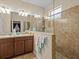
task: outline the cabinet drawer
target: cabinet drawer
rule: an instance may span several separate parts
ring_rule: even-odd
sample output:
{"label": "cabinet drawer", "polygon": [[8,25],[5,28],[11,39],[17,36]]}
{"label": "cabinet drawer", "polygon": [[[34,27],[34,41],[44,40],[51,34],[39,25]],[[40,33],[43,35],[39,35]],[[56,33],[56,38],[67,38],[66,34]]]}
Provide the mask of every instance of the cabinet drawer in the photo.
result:
{"label": "cabinet drawer", "polygon": [[6,43],[11,42],[13,42],[13,38],[9,38],[5,39],[0,39],[0,44],[3,43],[1,44],[8,42]]}

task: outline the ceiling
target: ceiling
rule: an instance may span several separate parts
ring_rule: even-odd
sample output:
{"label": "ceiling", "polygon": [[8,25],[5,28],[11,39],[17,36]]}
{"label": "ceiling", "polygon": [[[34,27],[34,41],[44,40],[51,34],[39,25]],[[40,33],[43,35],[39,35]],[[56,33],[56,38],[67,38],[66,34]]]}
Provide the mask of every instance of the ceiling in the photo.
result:
{"label": "ceiling", "polygon": [[22,1],[33,4],[41,7],[45,7],[50,4],[52,0],[22,0]]}

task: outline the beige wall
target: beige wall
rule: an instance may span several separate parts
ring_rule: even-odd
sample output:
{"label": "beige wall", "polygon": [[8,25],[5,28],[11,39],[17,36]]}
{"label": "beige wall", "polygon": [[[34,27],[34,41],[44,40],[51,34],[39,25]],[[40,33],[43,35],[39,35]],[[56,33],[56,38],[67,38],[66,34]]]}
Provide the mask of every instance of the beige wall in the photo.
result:
{"label": "beige wall", "polygon": [[72,8],[70,8],[66,10],[61,13],[62,15],[60,19],[59,18],[54,20],[55,22],[55,29],[56,39],[56,43],[57,51],[68,58],[69,59],[79,59],[79,52],[78,54],[79,50],[79,27],[78,29],[79,25],[79,5],[77,6],[76,6]]}
{"label": "beige wall", "polygon": [[54,6],[55,7],[56,7],[60,5],[62,5],[62,10],[65,10],[74,6],[79,5],[79,0],[55,0],[54,3],[55,1]]}
{"label": "beige wall", "polygon": [[78,28],[79,22],[78,24],[79,19],[78,21],[79,17],[79,0],[55,0],[55,6],[63,5],[62,6],[63,13],[62,11],[61,14],[61,18],[54,19],[55,23],[55,27],[56,41],[57,45],[56,48],[57,46],[57,51],[61,54],[63,55],[61,59],[65,59],[63,58],[64,56],[68,59],[79,59],[79,52],[78,54],[79,49],[78,51],[79,47],[78,49],[79,43],[78,44],[79,35],[78,37],[79,32]]}
{"label": "beige wall", "polygon": [[[52,9],[52,11],[54,7],[55,8],[61,5],[62,11],[72,7],[78,5],[79,5],[79,0],[52,0],[51,4],[48,5],[45,9],[45,14],[43,15],[48,16],[48,12]],[[54,4],[53,5],[53,3],[54,3]]]}
{"label": "beige wall", "polygon": [[10,34],[10,30],[11,32],[10,28],[11,30],[10,22],[11,22],[10,18],[11,20],[10,15],[6,14],[0,14],[0,17],[2,21],[1,24],[2,22],[2,33],[0,33],[1,34]]}
{"label": "beige wall", "polygon": [[45,8],[45,11],[44,16],[48,16],[49,11],[53,9],[53,0],[52,0],[50,4]]}
{"label": "beige wall", "polygon": [[13,8],[17,10],[24,10],[28,12],[39,14],[43,16],[44,14],[44,8],[31,4],[23,2],[20,0],[0,0],[0,3],[1,7],[2,5],[6,6],[10,8]]}

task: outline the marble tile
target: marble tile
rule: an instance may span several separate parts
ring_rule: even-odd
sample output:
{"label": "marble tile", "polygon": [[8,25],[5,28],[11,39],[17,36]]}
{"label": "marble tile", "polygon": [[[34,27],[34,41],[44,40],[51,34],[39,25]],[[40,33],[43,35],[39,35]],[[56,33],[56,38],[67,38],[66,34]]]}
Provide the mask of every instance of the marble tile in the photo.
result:
{"label": "marble tile", "polygon": [[79,5],[74,7],[73,7],[62,12],[61,13],[61,18],[59,19],[55,19],[55,28],[56,40],[57,46],[56,47],[57,51],[64,55],[65,56],[69,58],[67,59],[79,59],[79,27],[78,29],[79,25]]}

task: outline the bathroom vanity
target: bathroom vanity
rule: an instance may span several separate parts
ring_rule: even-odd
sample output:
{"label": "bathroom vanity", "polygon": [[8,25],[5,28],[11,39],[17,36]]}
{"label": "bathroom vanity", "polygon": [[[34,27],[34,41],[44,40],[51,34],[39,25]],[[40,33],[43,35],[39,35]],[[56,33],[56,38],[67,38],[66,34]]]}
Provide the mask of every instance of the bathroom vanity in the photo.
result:
{"label": "bathroom vanity", "polygon": [[4,59],[17,56],[22,54],[26,54],[30,52],[33,52],[33,42],[34,36],[32,35],[17,35],[13,36],[0,36],[0,59]]}

